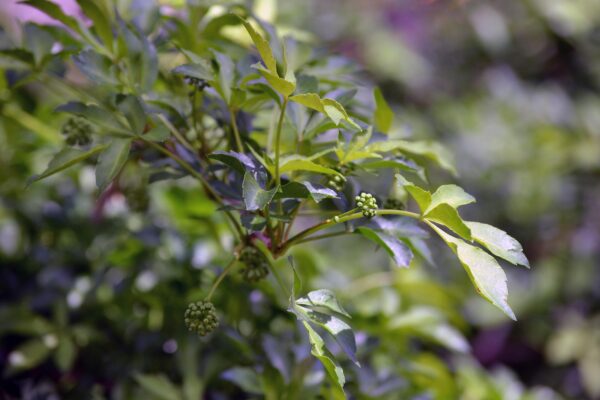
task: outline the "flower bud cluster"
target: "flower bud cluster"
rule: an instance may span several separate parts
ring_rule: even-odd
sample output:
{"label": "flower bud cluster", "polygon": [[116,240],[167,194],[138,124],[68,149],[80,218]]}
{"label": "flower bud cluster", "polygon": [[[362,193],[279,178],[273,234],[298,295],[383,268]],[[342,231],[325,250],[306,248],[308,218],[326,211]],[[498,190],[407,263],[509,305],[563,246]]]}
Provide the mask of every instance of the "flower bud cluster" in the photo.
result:
{"label": "flower bud cluster", "polygon": [[268,261],[264,255],[255,247],[248,246],[242,249],[239,260],[245,265],[240,271],[245,281],[252,283],[257,282],[265,278],[269,274]]}
{"label": "flower bud cluster", "polygon": [[358,196],[355,197],[357,207],[359,207],[365,217],[370,218],[375,217],[378,207],[377,202],[372,194],[363,192]]}
{"label": "flower bud cluster", "polygon": [[84,146],[90,144],[92,140],[93,127],[86,119],[82,117],[77,116],[68,119],[62,127],[61,131],[65,138],[66,143],[71,146],[79,145],[80,146]]}
{"label": "flower bud cluster", "polygon": [[219,325],[215,307],[210,301],[198,301],[189,304],[184,315],[184,321],[189,331],[198,333],[200,336],[204,336],[209,333],[215,330]]}

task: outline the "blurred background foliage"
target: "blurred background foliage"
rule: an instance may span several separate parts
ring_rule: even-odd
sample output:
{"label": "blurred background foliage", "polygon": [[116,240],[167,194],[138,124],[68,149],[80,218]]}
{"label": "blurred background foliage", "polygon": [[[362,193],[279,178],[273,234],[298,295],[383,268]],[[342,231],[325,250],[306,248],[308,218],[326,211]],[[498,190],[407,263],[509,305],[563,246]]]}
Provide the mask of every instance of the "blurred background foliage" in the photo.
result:
{"label": "blurred background foliage", "polygon": [[[364,81],[378,84],[396,113],[392,137],[429,138],[442,142],[454,152],[459,177],[431,175],[433,183],[454,179],[480,201],[465,216],[501,227],[523,243],[532,270],[508,268],[510,301],[520,321],[513,324],[476,296],[464,274],[441,247],[434,249],[434,266],[417,262],[408,270],[390,269],[385,254],[353,238],[302,247],[294,253],[306,288],[329,286],[352,315],[362,369],[343,364],[349,372],[347,390],[353,399],[600,399],[600,3],[594,0],[436,1],[349,0],[261,1],[244,3],[263,19],[327,52],[358,61]],[[42,170],[61,139],[59,129],[65,118],[52,111],[69,96],[50,80],[10,87],[20,77],[11,58],[1,57],[0,119],[0,393],[8,398],[108,398],[209,399],[282,397],[279,387],[287,387],[284,398],[330,398],[319,366],[313,360],[306,340],[285,310],[285,301],[268,281],[253,288],[236,277],[227,280],[214,301],[229,321],[217,334],[202,340],[186,333],[181,317],[187,303],[205,292],[227,257],[231,244],[211,203],[183,180],[172,185],[151,185],[148,213],[138,213],[121,192],[98,198],[92,169],[84,167],[24,189],[25,179]],[[81,80],[76,71],[51,57],[37,30],[60,36],[56,27],[19,24],[17,19],[49,23],[9,2],[1,10],[4,29],[0,35],[2,49],[24,42],[54,73]],[[184,1],[121,1],[114,4],[149,36],[160,21],[174,19]],[[186,37],[197,49],[223,39],[218,35]],[[64,9],[78,12],[75,2],[63,2]],[[204,10],[204,3],[191,1],[194,10]]]}

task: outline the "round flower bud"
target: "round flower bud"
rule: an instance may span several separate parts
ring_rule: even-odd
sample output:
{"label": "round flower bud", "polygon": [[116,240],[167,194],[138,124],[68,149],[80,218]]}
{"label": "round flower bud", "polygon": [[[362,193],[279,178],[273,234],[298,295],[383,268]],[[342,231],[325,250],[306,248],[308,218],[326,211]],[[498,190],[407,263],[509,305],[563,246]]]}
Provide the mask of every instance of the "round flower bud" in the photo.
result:
{"label": "round flower bud", "polygon": [[367,218],[371,218],[375,216],[378,208],[377,202],[372,194],[363,192],[358,196],[355,197],[357,207],[361,209],[363,216]]}
{"label": "round flower bud", "polygon": [[195,332],[201,336],[204,336],[213,331],[217,328],[219,324],[214,305],[208,301],[198,301],[189,304],[184,315],[184,321],[189,331]]}

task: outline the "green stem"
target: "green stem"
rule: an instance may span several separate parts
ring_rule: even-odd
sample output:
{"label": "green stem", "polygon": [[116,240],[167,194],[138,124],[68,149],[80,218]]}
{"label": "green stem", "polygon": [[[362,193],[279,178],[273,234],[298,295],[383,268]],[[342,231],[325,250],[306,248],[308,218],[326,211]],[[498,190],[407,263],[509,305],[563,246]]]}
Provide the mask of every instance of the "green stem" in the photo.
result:
{"label": "green stem", "polygon": [[291,294],[290,293],[288,289],[283,283],[283,281],[277,270],[274,265],[273,265],[269,262],[268,264],[270,269],[278,284],[282,289],[285,293],[287,298],[289,298]]}
{"label": "green stem", "polygon": [[234,257],[230,262],[220,274],[217,279],[213,284],[206,298],[206,302],[210,300],[213,294],[222,281],[232,268],[237,260],[237,257]]}
{"label": "green stem", "polygon": [[[352,220],[358,219],[363,217],[362,212],[357,212],[352,214],[332,219],[328,219],[320,223],[306,229],[300,232],[285,242],[277,249],[276,256],[282,256],[292,245],[296,244],[301,240],[312,234],[335,225]],[[420,214],[402,210],[392,210],[384,209],[382,210],[377,210],[377,215],[401,215],[420,220],[422,219]]]}
{"label": "green stem", "polygon": [[238,152],[243,153],[243,146],[238,128],[234,111],[230,108],[229,107],[229,112],[231,123]]}
{"label": "green stem", "polygon": [[[200,181],[205,191],[210,195],[218,202],[222,205],[224,204],[222,199],[219,194],[215,191],[204,177],[204,176],[197,171],[189,164],[178,156],[162,146],[156,143],[143,138],[143,136],[138,136],[143,142],[169,157],[175,161],[195,178]],[[229,210],[224,210],[225,214],[233,225],[239,236],[240,241],[244,236],[241,226],[233,216]]]}
{"label": "green stem", "polygon": [[281,133],[284,119],[288,100],[285,96],[282,104],[279,118],[276,132],[275,141],[275,176],[276,186],[280,186],[281,182],[280,171],[280,156],[281,150],[280,146],[281,138]]}
{"label": "green stem", "polygon": [[351,234],[354,232],[345,230],[343,231],[335,232],[324,234],[313,236],[303,239],[296,241],[295,244],[299,244],[314,241],[320,240],[328,238],[341,236],[344,235]]}

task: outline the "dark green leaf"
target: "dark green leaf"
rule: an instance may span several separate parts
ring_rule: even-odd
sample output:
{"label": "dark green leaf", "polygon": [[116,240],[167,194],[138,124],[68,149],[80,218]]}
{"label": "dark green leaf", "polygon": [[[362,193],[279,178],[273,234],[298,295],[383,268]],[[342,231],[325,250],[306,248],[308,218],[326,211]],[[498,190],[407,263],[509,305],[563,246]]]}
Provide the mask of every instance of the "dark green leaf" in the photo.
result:
{"label": "dark green leaf", "polygon": [[296,303],[300,305],[312,307],[321,307],[340,314],[345,316],[351,318],[349,314],[342,308],[338,301],[333,292],[327,289],[322,289],[309,292],[306,297],[299,298]]}
{"label": "dark green leaf", "polygon": [[285,198],[310,198],[316,202],[319,202],[327,198],[336,198],[338,197],[335,191],[326,187],[306,181],[307,182],[290,182],[282,186],[280,191],[275,195],[274,199]]}
{"label": "dark green leaf", "polygon": [[397,266],[402,267],[408,267],[413,257],[412,252],[409,247],[397,238],[396,237],[386,233],[377,231],[366,227],[357,227],[356,232],[371,240],[383,248],[392,258]]}
{"label": "dark green leaf", "polygon": [[113,139],[106,149],[100,154],[96,168],[96,183],[98,188],[102,191],[109,185],[122,168],[128,158],[131,144],[131,139]]}
{"label": "dark green leaf", "polygon": [[198,63],[181,65],[173,69],[173,73],[175,73],[183,76],[187,76],[208,81],[214,81],[214,76],[210,62],[202,60],[204,62]]}
{"label": "dark green leaf", "polygon": [[139,385],[148,393],[160,400],[183,400],[179,390],[165,375],[159,374],[155,375],[145,374],[134,374],[134,378]]}
{"label": "dark green leaf", "polygon": [[82,150],[68,147],[63,149],[53,157],[45,171],[39,175],[35,175],[28,179],[28,184],[35,182],[55,174],[89,158],[94,155],[104,150],[108,145],[99,145],[87,150]]}
{"label": "dark green leaf", "polygon": [[242,187],[243,191],[243,197],[246,209],[252,211],[262,209],[270,203],[278,188],[274,188],[268,191],[261,188],[250,172],[247,172],[244,176]]}
{"label": "dark green leaf", "polygon": [[131,95],[127,95],[120,101],[118,105],[119,109],[125,116],[133,133],[137,135],[141,135],[144,132],[146,123],[146,117],[144,109],[139,99],[135,96]]}

